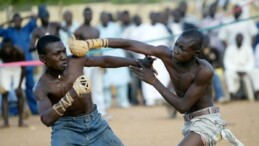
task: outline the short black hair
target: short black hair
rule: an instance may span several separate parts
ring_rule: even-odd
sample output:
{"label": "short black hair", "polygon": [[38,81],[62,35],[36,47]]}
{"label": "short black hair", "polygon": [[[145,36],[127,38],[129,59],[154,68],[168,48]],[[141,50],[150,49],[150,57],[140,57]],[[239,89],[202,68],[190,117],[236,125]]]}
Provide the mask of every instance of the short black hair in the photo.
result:
{"label": "short black hair", "polygon": [[191,39],[191,44],[192,48],[194,48],[196,50],[201,50],[203,46],[203,34],[199,31],[196,29],[190,29],[186,31],[185,30],[182,34],[181,33],[182,37],[189,39]]}
{"label": "short black hair", "polygon": [[47,50],[45,50],[47,45],[50,43],[58,42],[62,40],[60,38],[53,35],[46,35],[42,37],[41,37],[38,42],[36,46],[38,54],[43,54],[47,53],[45,51]]}

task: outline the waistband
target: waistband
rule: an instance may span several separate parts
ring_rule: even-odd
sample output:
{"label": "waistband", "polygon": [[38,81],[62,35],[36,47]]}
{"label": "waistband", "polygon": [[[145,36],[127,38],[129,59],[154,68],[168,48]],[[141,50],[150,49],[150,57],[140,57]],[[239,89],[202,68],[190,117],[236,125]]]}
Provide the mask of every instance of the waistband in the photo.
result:
{"label": "waistband", "polygon": [[220,111],[219,108],[220,107],[216,107],[212,106],[214,107],[208,107],[194,112],[189,114],[185,114],[184,116],[184,120],[187,121],[189,121],[194,118],[199,116],[206,115],[210,114],[217,113]]}
{"label": "waistband", "polygon": [[97,108],[96,104],[95,106],[94,104],[94,110],[92,112],[85,115],[77,116],[68,116],[62,117],[58,120],[63,121],[68,121],[75,120],[90,119],[88,120],[92,119],[96,119],[99,115]]}

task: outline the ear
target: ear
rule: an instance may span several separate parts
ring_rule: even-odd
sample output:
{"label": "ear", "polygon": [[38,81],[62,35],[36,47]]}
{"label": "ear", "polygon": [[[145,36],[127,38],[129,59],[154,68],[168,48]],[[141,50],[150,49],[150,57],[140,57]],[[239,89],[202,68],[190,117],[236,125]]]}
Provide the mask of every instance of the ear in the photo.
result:
{"label": "ear", "polygon": [[41,54],[39,56],[39,60],[43,63],[45,64],[46,63],[46,59],[45,55]]}

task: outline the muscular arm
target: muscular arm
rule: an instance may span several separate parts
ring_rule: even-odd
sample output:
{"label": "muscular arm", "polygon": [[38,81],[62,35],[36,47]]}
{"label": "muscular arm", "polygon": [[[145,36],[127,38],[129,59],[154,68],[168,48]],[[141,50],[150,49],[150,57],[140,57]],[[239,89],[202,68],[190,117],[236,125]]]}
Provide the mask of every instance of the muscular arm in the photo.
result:
{"label": "muscular arm", "polygon": [[200,70],[194,81],[191,85],[187,90],[183,98],[182,96],[181,98],[172,93],[158,80],[154,81],[152,85],[156,88],[169,104],[170,104],[177,109],[180,113],[184,113],[189,111],[192,106],[203,96],[206,91],[208,87],[211,82],[213,75],[213,71],[212,71],[208,69],[204,69],[202,70],[204,71]]}
{"label": "muscular arm", "polygon": [[109,42],[108,47],[115,48],[120,48],[131,51],[147,55],[151,56],[155,56],[159,58],[166,56],[169,52],[169,48],[165,46],[155,46],[149,45],[145,43],[138,41],[133,40],[121,39],[109,38],[108,41]]}
{"label": "muscular arm", "polygon": [[91,67],[96,66],[106,68],[114,68],[128,66],[139,66],[139,65],[135,59],[129,58],[118,57],[108,56],[88,56],[85,61],[85,66],[87,66]]}

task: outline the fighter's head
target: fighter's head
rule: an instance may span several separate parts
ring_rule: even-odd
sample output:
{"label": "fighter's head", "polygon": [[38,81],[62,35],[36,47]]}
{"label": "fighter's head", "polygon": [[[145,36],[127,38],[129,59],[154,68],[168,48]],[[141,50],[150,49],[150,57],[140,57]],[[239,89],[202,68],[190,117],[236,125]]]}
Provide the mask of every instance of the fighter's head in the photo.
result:
{"label": "fighter's head", "polygon": [[175,44],[173,51],[173,57],[180,62],[187,62],[191,60],[197,56],[201,52],[203,43],[203,37],[202,33],[201,33],[197,30],[191,29],[193,30],[188,30],[182,33],[178,38]]}
{"label": "fighter's head", "polygon": [[58,37],[51,35],[47,35],[40,38],[37,44],[37,51],[39,55],[39,59],[44,63],[47,68],[59,71],[63,71],[67,66],[67,57],[66,50],[62,42]]}

